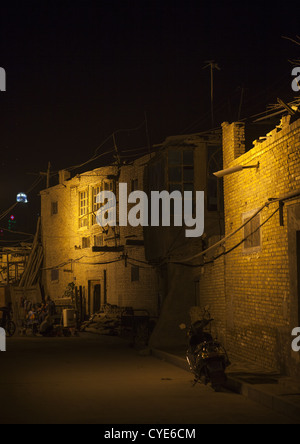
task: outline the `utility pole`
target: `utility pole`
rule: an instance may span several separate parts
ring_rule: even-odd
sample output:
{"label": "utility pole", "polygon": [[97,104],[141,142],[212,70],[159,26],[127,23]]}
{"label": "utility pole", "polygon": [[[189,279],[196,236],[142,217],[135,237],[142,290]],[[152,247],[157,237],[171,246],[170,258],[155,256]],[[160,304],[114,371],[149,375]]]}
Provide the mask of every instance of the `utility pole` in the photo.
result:
{"label": "utility pole", "polygon": [[115,135],[115,133],[113,133],[113,136],[114,148],[116,152],[115,158],[116,157],[118,164],[119,168],[121,165],[121,160],[120,156],[116,142]]}
{"label": "utility pole", "polygon": [[48,165],[47,172],[40,172],[41,177],[42,176],[46,176],[46,188],[48,189],[50,186],[50,174],[51,164],[49,160]]}
{"label": "utility pole", "polygon": [[205,69],[210,68],[211,78],[211,120],[212,128],[214,128],[214,70],[216,69],[220,71],[221,70],[217,63],[213,60],[209,60],[211,61],[206,61],[207,65],[202,69]]}
{"label": "utility pole", "polygon": [[9,257],[9,253],[7,250],[7,285],[9,285],[10,281],[10,270],[9,266],[10,267]]}

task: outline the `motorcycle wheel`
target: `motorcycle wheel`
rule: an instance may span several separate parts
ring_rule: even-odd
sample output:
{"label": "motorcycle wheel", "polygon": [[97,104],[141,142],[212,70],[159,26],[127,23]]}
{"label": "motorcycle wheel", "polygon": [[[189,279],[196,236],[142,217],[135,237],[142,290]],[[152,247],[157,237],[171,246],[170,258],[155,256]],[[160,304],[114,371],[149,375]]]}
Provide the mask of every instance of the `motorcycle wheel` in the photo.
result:
{"label": "motorcycle wheel", "polygon": [[226,382],[227,378],[225,374],[226,373],[220,372],[211,376],[211,385],[213,389],[215,392],[219,392],[222,391],[223,387]]}

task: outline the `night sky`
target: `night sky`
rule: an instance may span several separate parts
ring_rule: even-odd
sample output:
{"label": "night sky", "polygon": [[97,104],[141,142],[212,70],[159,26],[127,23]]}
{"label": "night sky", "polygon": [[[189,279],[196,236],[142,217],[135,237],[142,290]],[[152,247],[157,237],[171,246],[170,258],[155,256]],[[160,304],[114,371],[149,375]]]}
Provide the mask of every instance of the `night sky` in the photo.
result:
{"label": "night sky", "polygon": [[[49,160],[53,172],[84,162],[93,156],[95,151],[115,130],[140,128],[134,131],[124,131],[116,133],[116,142],[121,153],[139,147],[147,146],[145,119],[146,113],[151,144],[161,143],[167,136],[210,130],[210,73],[203,69],[207,60],[216,60],[222,71],[215,71],[215,115],[216,125],[237,119],[241,88],[245,91],[241,118],[245,118],[263,111],[279,97],[285,100],[292,100],[296,94],[291,90],[291,66],[287,59],[299,58],[300,48],[281,36],[295,37],[300,34],[299,25],[298,3],[277,1],[270,2],[254,1],[229,2],[182,0],[165,1],[65,0],[55,1],[11,0],[1,4],[0,29],[0,64],[7,72],[7,92],[0,92],[1,131],[0,188],[0,214],[14,203],[18,192],[27,190],[36,179],[39,171],[46,171]],[[37,194],[46,184],[44,178],[31,194],[31,204],[19,209],[18,229],[35,226],[39,200]],[[108,151],[114,147],[111,137],[97,152]],[[87,169],[94,168],[105,160],[87,165]],[[0,220],[0,228],[8,223]]]}

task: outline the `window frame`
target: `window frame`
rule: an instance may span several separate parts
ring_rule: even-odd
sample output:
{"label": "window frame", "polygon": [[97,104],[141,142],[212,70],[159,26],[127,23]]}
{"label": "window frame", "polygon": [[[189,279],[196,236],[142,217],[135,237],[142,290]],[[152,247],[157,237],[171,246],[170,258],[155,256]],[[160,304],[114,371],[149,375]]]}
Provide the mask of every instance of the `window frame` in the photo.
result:
{"label": "window frame", "polygon": [[[89,236],[85,236],[81,238],[81,247],[82,249],[86,249],[91,248],[91,237]],[[86,240],[86,245],[84,245],[84,243]]]}
{"label": "window frame", "polygon": [[131,268],[131,283],[136,282],[140,282],[140,267],[135,265],[132,265]]}
{"label": "window frame", "polygon": [[51,216],[54,216],[58,214],[58,201],[51,201]]}
{"label": "window frame", "polygon": [[93,235],[93,243],[95,247],[103,247],[104,245],[104,238],[103,234],[99,233]]}
{"label": "window frame", "polygon": [[[183,197],[185,191],[193,191],[193,199],[195,195],[195,150],[192,148],[174,147],[167,150],[167,176],[168,189],[170,193],[177,190],[181,192]],[[174,170],[176,167],[181,169],[181,180],[171,180],[170,175],[170,171],[173,167]],[[179,161],[179,155],[178,158],[178,163],[170,163],[170,152],[176,153],[180,153],[180,164]],[[193,180],[185,179],[185,172],[193,169]],[[192,163],[185,160],[185,155],[183,154],[188,153],[192,153],[193,158]],[[192,187],[192,190],[184,188],[187,186]],[[175,161],[175,155],[174,158]]]}
{"label": "window frame", "polygon": [[96,202],[98,194],[102,191],[103,191],[103,187],[102,184],[99,184],[92,187],[92,209],[91,224],[92,226],[97,225],[96,215],[98,211],[101,207],[101,204]]}
{"label": "window frame", "polygon": [[[249,238],[243,242],[243,254],[250,254],[260,252],[262,249],[262,231],[261,226],[262,222],[260,213],[258,213],[254,219],[244,227],[243,234],[244,239],[247,237]],[[257,211],[255,210],[250,212],[242,214],[242,219],[243,225],[248,220],[252,218]],[[252,233],[250,237],[247,236]],[[250,247],[249,245],[250,242]]]}
{"label": "window frame", "polygon": [[[85,229],[89,228],[89,192],[88,188],[87,188],[83,190],[79,190],[78,195],[78,202],[79,204],[78,209],[79,221],[78,226],[79,224],[79,229]],[[85,205],[82,205],[82,201],[86,201]],[[85,194],[85,198],[81,199],[83,194]],[[85,224],[82,222],[86,221],[86,223]]]}

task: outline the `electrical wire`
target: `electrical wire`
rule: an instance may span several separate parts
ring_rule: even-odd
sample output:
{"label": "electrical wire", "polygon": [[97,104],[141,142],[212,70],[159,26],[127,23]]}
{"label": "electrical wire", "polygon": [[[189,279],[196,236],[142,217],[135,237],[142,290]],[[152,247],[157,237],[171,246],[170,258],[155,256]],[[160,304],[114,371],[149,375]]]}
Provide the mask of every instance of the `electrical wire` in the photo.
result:
{"label": "electrical wire", "polygon": [[[218,259],[230,253],[236,249],[249,239],[252,236],[257,232],[270,220],[279,212],[279,208],[277,208],[266,220],[251,233],[247,236],[245,237],[237,244],[229,250],[225,251],[218,255],[214,257],[209,261],[201,264],[189,264],[182,262],[177,261],[179,262],[174,261],[169,263],[177,265],[187,266],[188,267],[197,268],[205,266],[213,263]],[[206,251],[203,253],[206,253],[207,249]]]}
{"label": "electrical wire", "polygon": [[[155,268],[153,267],[148,266],[143,266],[139,265],[138,268],[145,269],[146,269]],[[135,267],[137,267],[137,265],[129,261],[127,263],[132,266]]]}
{"label": "electrical wire", "polygon": [[31,238],[24,239],[8,240],[0,240],[1,243],[15,243],[17,245],[22,242],[26,242],[31,240],[33,238],[29,237]]}
{"label": "electrical wire", "polygon": [[148,262],[144,261],[129,257],[130,256],[126,256],[126,259],[130,260],[128,261],[133,261],[138,263],[141,264],[148,266],[146,267],[144,268],[153,268],[153,266],[151,266]]}
{"label": "electrical wire", "polygon": [[[270,205],[274,203],[278,203],[293,199],[299,198],[300,194],[300,190],[296,190],[276,199],[270,199],[263,205],[244,223],[234,231],[226,236],[218,242],[212,246],[205,250],[191,257],[183,259],[180,263],[187,263],[192,261],[205,255],[210,251],[222,245],[240,231],[256,217],[260,213],[266,208],[270,206]],[[279,210],[278,208],[274,215]]]}
{"label": "electrical wire", "polygon": [[88,263],[86,262],[80,262],[81,260],[86,258],[86,256],[82,256],[81,258],[75,259],[71,259],[67,261],[51,267],[46,267],[41,269],[46,271],[49,270],[53,270],[61,268],[72,264],[77,263],[81,265],[105,265],[114,263],[122,261],[126,258],[124,257],[120,257],[114,260],[99,262]]}
{"label": "electrical wire", "polygon": [[0,227],[0,231],[4,231],[9,233],[10,234],[19,234],[27,236],[31,236],[34,237],[34,234],[30,233],[23,232],[19,231],[11,231],[11,230]]}
{"label": "electrical wire", "polygon": [[262,210],[270,204],[270,202],[269,202],[267,203],[266,203],[255,212],[252,217],[251,217],[244,223],[233,232],[229,234],[212,246],[205,250],[191,257],[182,260],[182,262],[189,262],[193,261],[193,260],[203,256],[209,252],[217,247],[222,245],[241,230],[255,218],[258,214],[262,212]]}
{"label": "electrical wire", "polygon": [[[122,132],[132,132],[137,131],[143,127],[146,123],[146,122],[145,118],[142,123],[138,126],[134,128],[129,128],[119,129],[115,131],[111,134],[95,149],[94,154],[91,158],[84,162],[80,164],[64,168],[65,170],[72,171],[76,169],[80,168],[100,158],[110,154],[116,153],[116,149],[114,145],[114,148],[98,155],[98,151],[111,139],[115,140],[114,139],[115,135]],[[54,176],[58,174],[58,171],[52,173],[51,176]]]}
{"label": "electrical wire", "polygon": [[64,168],[69,171],[73,171],[74,170],[82,167],[100,158],[113,153],[115,152],[115,149],[111,150],[96,156],[95,155],[87,161],[81,164],[72,166],[73,167]]}

